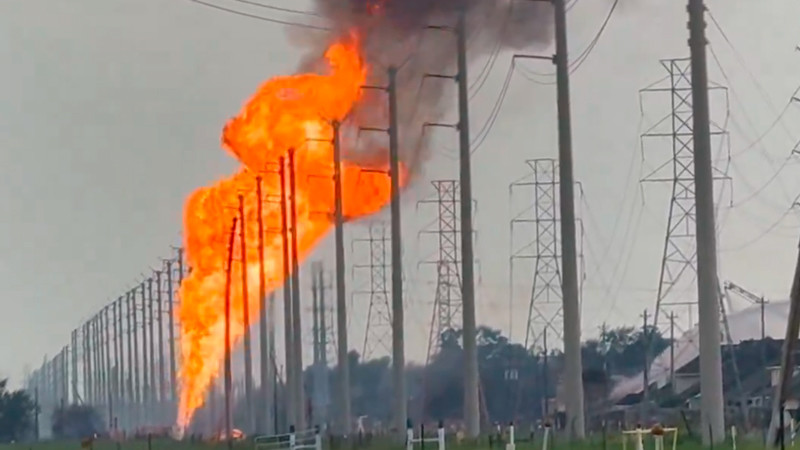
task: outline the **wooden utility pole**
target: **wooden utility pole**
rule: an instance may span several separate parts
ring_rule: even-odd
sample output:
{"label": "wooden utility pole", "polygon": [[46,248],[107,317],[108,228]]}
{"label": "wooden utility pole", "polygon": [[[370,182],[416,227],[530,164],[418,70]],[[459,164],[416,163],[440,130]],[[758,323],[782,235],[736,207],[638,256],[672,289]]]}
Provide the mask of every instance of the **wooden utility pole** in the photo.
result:
{"label": "wooden utility pole", "polygon": [[790,307],[787,327],[782,349],[782,353],[779,382],[773,395],[772,414],[770,425],[767,435],[767,445],[777,445],[778,432],[785,433],[782,425],[785,402],[788,395],[795,366],[794,353],[800,331],[800,250],[798,255],[790,298]]}
{"label": "wooden utility pole", "polygon": [[573,163],[569,71],[569,63],[567,37],[566,4],[565,0],[553,0],[555,16],[555,30],[556,50],[555,59],[557,82],[558,136],[559,144],[559,196],[562,256],[562,294],[564,329],[563,327],[565,364],[564,380],[568,435],[573,439],[582,440],[585,436],[584,399],[582,376],[579,285],[577,263],[577,254]]}
{"label": "wooden utility pole", "polygon": [[231,334],[230,330],[231,310],[231,274],[233,259],[233,253],[236,231],[237,221],[237,217],[233,217],[229,239],[226,273],[225,298],[224,311],[225,315],[224,338],[224,382],[225,436],[228,450],[233,449],[232,422],[232,378],[231,355]]}
{"label": "wooden utility pole", "polygon": [[294,338],[293,325],[292,290],[291,268],[290,264],[288,213],[286,177],[286,160],[282,155],[279,159],[279,172],[281,188],[280,190],[281,214],[282,256],[283,268],[283,275],[284,325],[284,341],[286,372],[285,392],[287,427],[292,426],[296,416],[295,409],[302,406],[295,404],[294,394],[295,390],[294,385],[295,378],[294,373],[294,351],[292,343]]}
{"label": "wooden utility pole", "polygon": [[247,432],[252,433],[256,431],[255,418],[254,398],[253,394],[252,361],[251,330],[249,301],[248,278],[247,251],[247,245],[246,232],[247,224],[245,212],[245,204],[243,195],[238,195],[238,201],[239,205],[240,237],[241,278],[244,337],[245,388],[245,399],[247,414],[246,426],[248,427]]}

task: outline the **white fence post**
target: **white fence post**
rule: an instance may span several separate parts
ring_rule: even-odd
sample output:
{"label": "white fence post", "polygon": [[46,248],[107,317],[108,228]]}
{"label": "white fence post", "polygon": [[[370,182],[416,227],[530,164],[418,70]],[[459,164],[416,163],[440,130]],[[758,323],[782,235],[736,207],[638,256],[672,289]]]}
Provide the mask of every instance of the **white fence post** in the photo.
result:
{"label": "white fence post", "polygon": [[446,448],[446,435],[443,421],[440,421],[439,424],[437,432],[437,436],[438,440],[439,450],[445,450]]}
{"label": "white fence post", "polygon": [[512,421],[509,425],[509,441],[506,445],[506,450],[515,450],[515,427],[513,422]]}
{"label": "white fence post", "polygon": [[549,450],[549,444],[551,427],[549,423],[546,423],[545,426],[543,436],[543,444],[542,449],[545,450]]}
{"label": "white fence post", "polygon": [[407,422],[406,441],[406,449],[409,450],[413,450],[414,432],[413,427],[410,420]]}

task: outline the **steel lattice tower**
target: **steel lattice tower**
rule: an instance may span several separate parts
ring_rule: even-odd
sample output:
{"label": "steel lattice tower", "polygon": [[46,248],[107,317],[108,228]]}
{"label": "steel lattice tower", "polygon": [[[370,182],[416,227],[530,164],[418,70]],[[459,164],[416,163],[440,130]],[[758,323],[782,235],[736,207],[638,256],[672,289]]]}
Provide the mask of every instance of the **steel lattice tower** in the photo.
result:
{"label": "steel lattice tower", "polygon": [[[692,327],[697,316],[697,264],[693,125],[691,65],[689,58],[662,60],[661,64],[667,71],[666,83],[658,83],[642,90],[640,94],[643,104],[645,97],[654,94],[665,100],[665,94],[669,95],[670,111],[642,135],[642,145],[648,142],[668,142],[671,147],[672,155],[670,159],[660,164],[641,180],[647,183],[669,183],[671,187],[671,199],[653,324],[657,326],[662,312],[664,317],[673,312],[684,320],[684,331]],[[711,136],[724,152],[727,148],[727,132],[718,123],[727,124],[728,107],[727,88],[718,85],[710,84],[709,91],[721,94],[725,116],[721,122],[712,119]],[[726,173],[715,167],[715,180],[729,179]]]}
{"label": "steel lattice tower", "polygon": [[[510,265],[510,289],[512,301],[514,297],[514,284],[515,264],[524,260],[533,261],[533,275],[531,283],[525,334],[525,347],[529,349],[543,349],[546,353],[549,347],[561,345],[563,331],[563,304],[562,293],[560,239],[560,221],[558,201],[558,162],[550,157],[525,161],[531,171],[528,175],[510,184],[509,188],[512,206],[514,193],[522,190],[526,192],[524,207],[514,215],[510,223],[511,248]],[[582,268],[583,254],[583,228],[579,218],[580,238],[578,256]],[[524,237],[520,243],[520,231]],[[581,281],[583,271],[581,267]]]}
{"label": "steel lattice tower", "polygon": [[369,359],[377,352],[391,353],[392,333],[392,316],[389,298],[389,290],[387,286],[387,272],[389,268],[387,261],[387,244],[389,240],[387,236],[385,222],[373,222],[369,228],[369,239],[353,239],[353,246],[367,247],[369,252],[369,264],[357,264],[353,266],[354,271],[369,271],[369,290],[355,291],[354,295],[368,295],[370,300],[368,310],[362,354],[363,359]]}
{"label": "steel lattice tower", "polygon": [[421,232],[437,236],[438,246],[438,258],[434,261],[427,262],[436,266],[436,290],[434,304],[435,319],[433,323],[436,331],[437,343],[441,342],[442,336],[449,331],[460,329],[461,301],[460,249],[459,242],[460,237],[459,220],[459,182],[455,180],[437,180],[432,182],[436,193],[436,198],[431,200],[425,200],[419,203],[432,203],[437,205],[438,217],[435,228]]}

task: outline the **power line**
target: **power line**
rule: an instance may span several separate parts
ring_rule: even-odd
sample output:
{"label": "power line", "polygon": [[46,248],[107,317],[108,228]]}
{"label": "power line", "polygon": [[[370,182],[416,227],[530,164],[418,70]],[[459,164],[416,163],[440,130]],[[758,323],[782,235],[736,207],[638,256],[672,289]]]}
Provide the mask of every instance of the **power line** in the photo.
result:
{"label": "power line", "polygon": [[475,153],[482,145],[490,133],[498,117],[504,103],[513,75],[515,67],[515,61],[512,59],[503,85],[496,101],[488,118],[480,130],[476,135],[476,138],[471,143],[471,153]]}
{"label": "power line", "polygon": [[742,250],[760,241],[768,235],[778,227],[789,214],[795,211],[795,206],[790,207],[780,216],[766,229],[750,240],[738,246],[730,248],[726,248],[721,250],[723,252],[729,252]]}
{"label": "power line", "polygon": [[253,1],[247,0],[233,0],[233,1],[258,7],[275,11],[303,15],[315,17],[321,17],[319,14],[312,12],[274,6]]}
{"label": "power line", "polygon": [[613,14],[618,6],[619,0],[615,0],[596,35],[584,51],[570,65],[570,74],[573,74],[587,59],[596,46],[607,27]]}
{"label": "power line", "polygon": [[[775,112],[777,109],[772,102],[767,94],[765,89],[762,84],[749,68],[741,54],[736,48],[722,27],[720,23],[713,14],[710,8],[706,8],[709,17],[715,27],[733,52],[742,68],[744,68],[747,73],[756,86],[757,89],[767,105]],[[781,126],[790,138],[793,137],[791,133],[786,127],[786,125],[781,122]],[[783,114],[779,114],[780,117]]]}
{"label": "power line", "polygon": [[263,21],[275,24],[298,27],[309,29],[324,31],[330,31],[330,28],[314,25],[281,20],[263,16],[256,15],[210,3],[200,0],[187,0],[197,4],[210,8],[236,15],[249,18]]}

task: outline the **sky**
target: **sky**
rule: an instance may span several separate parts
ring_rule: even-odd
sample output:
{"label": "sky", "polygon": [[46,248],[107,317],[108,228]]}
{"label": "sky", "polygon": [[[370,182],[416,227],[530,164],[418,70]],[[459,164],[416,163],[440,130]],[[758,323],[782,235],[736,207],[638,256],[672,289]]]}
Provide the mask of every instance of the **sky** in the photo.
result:
{"label": "sky", "polygon": [[[0,339],[11,344],[0,347],[0,373],[18,383],[27,369],[34,368],[68,342],[71,331],[111,300],[125,292],[180,245],[183,201],[193,190],[231,173],[237,164],[219,146],[221,128],[265,78],[294,72],[303,53],[291,43],[281,26],[219,11],[185,0],[1,0],[0,9],[0,133]],[[596,45],[571,78],[575,171],[584,194],[577,206],[585,228],[585,279],[582,308],[583,337],[597,335],[600,325],[640,324],[642,311],[654,309],[671,193],[668,186],[639,183],[646,174],[669,159],[670,147],[664,143],[640,145],[640,135],[668,112],[664,99],[640,101],[640,90],[667,75],[659,60],[688,56],[685,2],[622,0]],[[800,105],[788,104],[800,83],[797,18],[800,6],[791,0],[711,0],[707,6],[720,26],[708,25],[710,78],[728,87],[729,119],[720,100],[712,95],[712,115],[730,131],[730,159],[717,152],[718,163],[731,178],[718,184],[719,279],[734,281],[769,298],[787,298],[796,257],[800,214],[789,209],[800,192],[800,163],[787,159],[800,136],[792,126],[800,117]],[[509,286],[509,221],[514,212],[509,197],[509,183],[526,175],[525,159],[555,157],[557,145],[553,67],[546,62],[525,62],[522,70],[515,70],[499,111],[482,146],[473,155],[479,323],[499,328],[524,341],[531,276],[515,271],[513,294]],[[424,360],[433,301],[434,272],[417,263],[436,251],[434,243],[417,235],[436,216],[417,202],[433,195],[429,180],[457,178],[456,133],[438,131],[436,145],[419,181],[404,194],[404,268],[408,288],[407,353],[410,360]],[[579,55],[594,39],[611,5],[610,0],[578,0],[569,12],[570,54]],[[502,53],[470,105],[473,136],[485,126],[501,93],[512,55]],[[367,298],[353,297],[350,337],[354,349],[362,347]],[[212,0],[238,10],[283,19],[293,18],[231,1]],[[333,268],[329,238],[310,259],[322,259]],[[365,224],[349,224],[346,239],[365,237]],[[271,5],[302,8],[304,1],[263,0]],[[485,68],[485,58],[469,67],[473,75]],[[362,281],[349,280],[354,291]]]}

